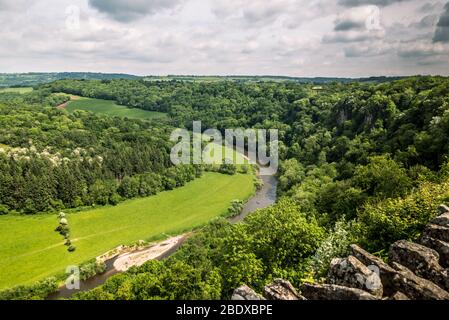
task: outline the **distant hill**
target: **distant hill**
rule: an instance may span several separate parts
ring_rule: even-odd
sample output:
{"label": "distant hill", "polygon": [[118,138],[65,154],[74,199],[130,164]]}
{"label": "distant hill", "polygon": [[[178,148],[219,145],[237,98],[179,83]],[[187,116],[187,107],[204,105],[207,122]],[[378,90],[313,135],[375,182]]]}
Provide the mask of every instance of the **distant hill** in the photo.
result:
{"label": "distant hill", "polygon": [[160,76],[148,76],[142,77],[129,74],[105,73],[77,72],[63,72],[61,73],[0,73],[0,87],[30,87],[59,80],[66,79],[106,80],[119,79],[143,79],[146,81],[193,81],[212,82],[225,80],[243,82],[258,82],[271,81],[276,82],[289,81],[301,83],[320,84],[335,82],[347,83],[352,82],[378,82],[376,83],[397,80],[405,77],[380,77],[358,78],[319,77],[300,77],[278,76],[265,75],[259,76],[248,76],[242,75],[220,76],[174,75]]}
{"label": "distant hill", "polygon": [[61,73],[0,73],[0,87],[29,87],[58,80],[67,79],[75,79],[98,80],[125,79],[138,79],[139,77],[134,75],[124,74],[111,74],[101,73],[79,72],[65,72]]}
{"label": "distant hill", "polygon": [[401,79],[406,77],[390,77],[382,76],[378,77],[356,78],[323,77],[301,77],[279,76],[266,75],[256,76],[235,75],[225,76],[213,76],[215,75],[208,76],[186,75],[169,75],[167,76],[150,76],[144,77],[144,80],[149,81],[155,81],[164,80],[168,81],[172,80],[185,81],[200,81],[209,82],[225,80],[244,82],[275,81],[273,82],[291,81],[300,83],[319,84],[324,84],[334,82],[348,83],[353,82],[374,82],[378,83],[397,80]]}

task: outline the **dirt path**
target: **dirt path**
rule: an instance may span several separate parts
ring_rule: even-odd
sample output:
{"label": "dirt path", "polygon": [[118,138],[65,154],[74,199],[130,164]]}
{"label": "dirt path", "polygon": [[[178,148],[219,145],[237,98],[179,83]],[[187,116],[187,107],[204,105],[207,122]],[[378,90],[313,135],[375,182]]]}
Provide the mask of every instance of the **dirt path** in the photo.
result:
{"label": "dirt path", "polygon": [[70,102],[73,101],[78,100],[79,98],[79,97],[72,95],[70,96],[70,100],[64,103],[57,106],[56,108],[59,109],[65,109]]}
{"label": "dirt path", "polygon": [[178,236],[172,237],[156,244],[148,248],[135,252],[128,253],[118,256],[115,260],[113,264],[114,267],[117,271],[122,272],[126,271],[133,266],[140,266],[149,260],[156,259],[177,246],[189,235],[186,234]]}

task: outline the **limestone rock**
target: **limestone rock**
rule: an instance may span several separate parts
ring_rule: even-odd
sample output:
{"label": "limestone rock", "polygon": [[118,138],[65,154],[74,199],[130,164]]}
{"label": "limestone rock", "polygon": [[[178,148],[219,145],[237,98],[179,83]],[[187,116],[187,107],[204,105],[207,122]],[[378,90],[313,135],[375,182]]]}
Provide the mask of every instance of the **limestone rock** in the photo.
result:
{"label": "limestone rock", "polygon": [[439,262],[440,262],[441,266],[447,268],[449,267],[449,243],[436,239],[425,236],[421,238],[420,243],[425,246],[435,250],[439,254],[440,258]]}
{"label": "limestone rock", "polygon": [[441,204],[438,208],[439,215],[440,214],[448,213],[449,211],[449,207],[443,204]]}
{"label": "limestone rock", "polygon": [[401,292],[399,292],[399,291],[395,293],[391,298],[391,300],[396,300],[400,301],[405,300],[410,300],[410,298],[406,296],[406,295]]}
{"label": "limestone rock", "polygon": [[405,267],[395,262],[391,263],[397,272],[392,280],[392,285],[396,287],[397,291],[404,292],[410,299],[415,300],[449,300],[449,293],[438,286],[432,282],[426,279],[417,276],[411,271]]}
{"label": "limestone rock", "polygon": [[435,218],[431,221],[431,224],[433,224],[445,227],[449,227],[449,212],[447,212]]}
{"label": "limestone rock", "polygon": [[273,283],[264,287],[264,290],[263,294],[266,299],[271,300],[305,300],[305,298],[300,295],[292,285],[289,281],[287,281],[280,279],[275,279]]}
{"label": "limestone rock", "polygon": [[265,300],[265,298],[258,294],[252,289],[245,285],[242,285],[242,286],[234,290],[231,300],[253,300],[251,301],[260,300]]}
{"label": "limestone rock", "polygon": [[371,254],[358,246],[354,244],[355,245],[351,245],[351,249],[354,256],[371,269],[371,270],[376,269],[380,277],[383,287],[384,295],[388,296],[392,295],[397,291],[393,283],[393,279],[397,272],[396,270],[391,267],[381,259]]}
{"label": "limestone rock", "polygon": [[301,294],[305,297],[310,300],[378,300],[378,298],[360,289],[346,287],[337,285],[327,284],[320,285],[314,284],[303,284],[301,287]]}
{"label": "limestone rock", "polygon": [[438,239],[445,242],[449,242],[449,227],[446,227],[434,224],[430,224],[425,228],[424,232],[424,236],[430,237],[431,238]]}
{"label": "limestone rock", "polygon": [[437,284],[443,288],[447,288],[446,283],[446,277],[444,268],[439,263],[439,254],[434,250],[422,245],[403,240],[401,240],[393,244],[390,248],[389,256],[391,262],[395,262],[406,267],[419,276],[429,280]]}
{"label": "limestone rock", "polygon": [[347,259],[332,259],[331,265],[327,279],[328,283],[360,289],[368,292],[375,296],[381,298],[383,293],[383,287],[379,276],[375,271],[371,270],[355,257],[350,255]]}

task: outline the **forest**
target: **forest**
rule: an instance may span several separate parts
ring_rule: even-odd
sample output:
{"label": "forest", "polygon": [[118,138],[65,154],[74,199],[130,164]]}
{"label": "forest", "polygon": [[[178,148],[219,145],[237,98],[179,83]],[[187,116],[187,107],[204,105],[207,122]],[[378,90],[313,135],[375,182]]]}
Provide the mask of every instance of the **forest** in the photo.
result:
{"label": "forest", "polygon": [[[332,82],[317,88],[312,84],[301,84],[289,81],[243,83],[236,81],[199,82],[195,81],[93,80],[61,80],[35,87],[31,94],[0,94],[0,214],[31,214],[87,205],[115,203],[122,199],[152,194],[181,185],[199,175],[204,168],[190,167],[172,167],[169,162],[170,144],[167,139],[171,128],[180,127],[191,129],[192,121],[201,120],[204,128],[262,128],[279,130],[281,165],[278,174],[278,199],[277,204],[249,215],[243,223],[233,224],[222,218],[215,219],[183,245],[174,255],[163,261],[152,261],[111,278],[101,287],[76,295],[75,299],[228,299],[235,288],[244,283],[258,290],[275,278],[285,278],[297,286],[304,282],[318,280],[325,275],[331,258],[346,255],[350,243],[357,243],[384,259],[390,244],[400,239],[417,239],[430,219],[436,215],[435,207],[449,199],[449,79],[442,77],[412,77],[380,83],[354,81],[349,83]],[[53,108],[71,94],[92,98],[114,100],[121,105],[166,113],[169,119],[157,122],[114,118],[83,112],[69,113]]]}

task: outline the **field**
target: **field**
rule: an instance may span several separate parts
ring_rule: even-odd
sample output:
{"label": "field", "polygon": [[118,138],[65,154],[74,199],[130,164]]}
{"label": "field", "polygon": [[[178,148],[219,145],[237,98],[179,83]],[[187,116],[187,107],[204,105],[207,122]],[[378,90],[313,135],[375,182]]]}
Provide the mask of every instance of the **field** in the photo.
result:
{"label": "field", "polygon": [[0,93],[8,92],[13,93],[27,93],[33,91],[33,88],[29,87],[21,87],[19,88],[0,88]]}
{"label": "field", "polygon": [[68,265],[76,265],[95,257],[121,244],[129,244],[139,240],[152,240],[179,233],[202,225],[213,218],[225,213],[231,201],[235,199],[247,199],[254,193],[252,175],[223,175],[216,173],[205,173],[203,177],[189,183],[185,186],[171,191],[167,191],[151,197],[129,200],[114,207],[110,206],[67,215],[71,231],[72,242],[77,248],[75,252],[69,253],[63,243],[62,236],[53,230],[59,225],[56,215],[16,216],[0,216],[0,276],[0,289],[33,282],[63,272]]}
{"label": "field", "polygon": [[140,119],[145,120],[149,119],[162,118],[167,116],[163,113],[150,111],[134,108],[130,108],[116,104],[115,102],[110,100],[94,99],[81,97],[77,97],[75,101],[70,101],[65,108],[67,110],[70,112],[77,110],[82,110],[109,115],[109,116],[126,117],[132,119]]}

